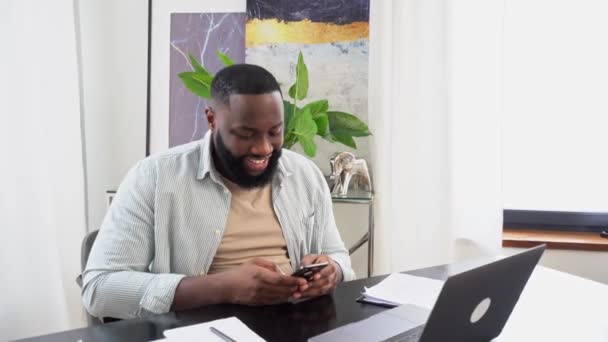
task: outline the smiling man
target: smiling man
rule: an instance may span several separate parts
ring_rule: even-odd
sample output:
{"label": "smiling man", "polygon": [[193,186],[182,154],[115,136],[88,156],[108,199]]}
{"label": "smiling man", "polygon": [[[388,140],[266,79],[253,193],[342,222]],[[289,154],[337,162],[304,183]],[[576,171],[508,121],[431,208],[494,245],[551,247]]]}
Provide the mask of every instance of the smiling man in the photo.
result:
{"label": "smiling man", "polygon": [[[259,66],[240,64],[225,68],[216,75],[211,86],[212,101],[206,115],[210,129],[202,140],[174,148],[165,153],[142,160],[130,171],[121,185],[105,218],[91,252],[83,278],[83,303],[92,316],[128,318],[219,303],[235,303],[249,305],[264,305],[319,296],[331,292],[339,281],[354,279],[349,257],[335,225],[329,190],[322,173],[311,161],[298,154],[282,149],[284,118],[282,97],[278,83],[269,72]],[[289,275],[300,266],[326,261],[330,264],[315,275],[311,282]]]}

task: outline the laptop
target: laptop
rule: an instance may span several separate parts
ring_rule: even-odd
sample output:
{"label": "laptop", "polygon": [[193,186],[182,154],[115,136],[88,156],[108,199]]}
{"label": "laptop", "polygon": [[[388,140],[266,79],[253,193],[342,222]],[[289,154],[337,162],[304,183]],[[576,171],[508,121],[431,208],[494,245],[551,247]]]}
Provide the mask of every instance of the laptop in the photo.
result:
{"label": "laptop", "polygon": [[[450,277],[445,282],[432,310],[425,309],[414,305],[403,305],[377,314],[367,319],[312,338],[308,341],[334,341],[343,340],[346,336],[350,340],[372,341],[427,342],[464,341],[471,342],[490,341],[501,333],[531,274],[544,251],[546,245],[541,245],[522,252]],[[338,332],[339,329],[350,330]]]}

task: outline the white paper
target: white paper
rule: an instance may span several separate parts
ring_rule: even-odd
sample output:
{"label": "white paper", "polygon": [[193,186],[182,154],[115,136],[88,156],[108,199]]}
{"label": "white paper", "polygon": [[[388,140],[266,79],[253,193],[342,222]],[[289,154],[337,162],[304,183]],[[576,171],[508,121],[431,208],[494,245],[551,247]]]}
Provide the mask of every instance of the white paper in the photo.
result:
{"label": "white paper", "polygon": [[365,297],[373,300],[397,304],[412,304],[428,309],[432,309],[441,291],[444,282],[439,280],[415,276],[399,273],[393,273],[381,282],[370,288],[366,288],[364,293]]}
{"label": "white paper", "polygon": [[164,331],[164,335],[168,338],[168,341],[214,341],[223,342],[222,338],[214,334],[210,329],[210,327],[214,327],[234,340],[239,341],[263,342],[266,340],[263,339],[250,329],[236,317],[228,317],[230,318],[221,319],[209,322],[183,327],[167,330]]}

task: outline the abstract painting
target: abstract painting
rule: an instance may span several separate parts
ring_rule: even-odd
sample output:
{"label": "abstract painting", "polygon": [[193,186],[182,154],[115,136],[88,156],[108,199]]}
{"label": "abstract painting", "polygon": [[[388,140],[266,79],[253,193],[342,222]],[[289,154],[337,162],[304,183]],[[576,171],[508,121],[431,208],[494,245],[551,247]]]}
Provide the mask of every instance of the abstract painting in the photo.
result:
{"label": "abstract painting", "polygon": [[[330,110],[346,111],[355,115],[365,122],[368,122],[368,61],[369,39],[369,0],[318,0],[304,1],[282,0],[247,0],[246,45],[246,62],[263,66],[276,76],[285,96],[295,80],[295,71],[298,53],[301,51],[308,68],[310,86],[306,100],[329,99]],[[336,152],[350,150],[346,146],[333,144],[317,138],[318,149],[317,156],[313,159],[325,173],[329,172],[329,160]],[[367,139],[362,139],[357,150],[353,151],[357,156],[369,160],[369,148]]]}
{"label": "abstract painting", "polygon": [[169,115],[169,147],[187,143],[201,138],[207,130],[207,125],[204,112],[207,105],[206,100],[196,96],[187,90],[177,75],[184,71],[193,70],[187,56],[191,53],[208,70],[214,74],[224,66],[215,54],[218,50],[228,55],[237,63],[243,63],[245,59],[245,23],[246,15],[242,13],[171,13],[170,52],[170,92]]}

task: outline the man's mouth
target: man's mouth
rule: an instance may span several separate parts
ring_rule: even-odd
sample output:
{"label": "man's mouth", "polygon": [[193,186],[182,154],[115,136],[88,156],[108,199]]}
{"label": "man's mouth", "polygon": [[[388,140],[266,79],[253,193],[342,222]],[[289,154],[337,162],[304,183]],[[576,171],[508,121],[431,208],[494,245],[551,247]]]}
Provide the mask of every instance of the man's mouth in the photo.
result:
{"label": "man's mouth", "polygon": [[247,157],[244,159],[246,170],[255,175],[261,174],[267,168],[270,157],[259,158],[251,157]]}

